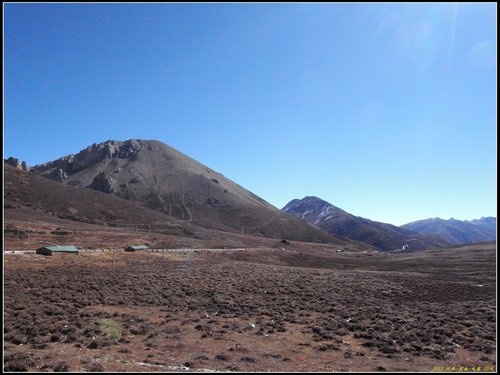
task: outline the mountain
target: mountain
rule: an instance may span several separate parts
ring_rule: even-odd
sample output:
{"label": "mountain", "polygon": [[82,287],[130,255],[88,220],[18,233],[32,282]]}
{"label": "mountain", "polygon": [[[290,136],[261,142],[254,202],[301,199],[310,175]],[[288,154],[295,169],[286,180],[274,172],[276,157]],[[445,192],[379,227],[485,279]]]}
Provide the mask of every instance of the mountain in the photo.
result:
{"label": "mountain", "polygon": [[215,171],[165,144],[155,140],[129,140],[124,142],[110,140],[105,142],[91,145],[78,153],[62,157],[56,160],[32,167],[29,172],[69,186],[95,190],[124,199],[197,226],[235,233],[313,242],[340,242],[345,241],[322,231],[317,228],[281,211],[259,197]]}
{"label": "mountain", "polygon": [[438,235],[455,245],[492,241],[496,240],[496,217],[483,217],[479,219],[467,221],[462,221],[453,219],[445,220],[438,218],[432,218],[413,222],[400,226],[402,228],[425,234],[431,234]]}
{"label": "mountain", "polygon": [[355,216],[319,198],[313,196],[309,196],[302,199],[295,199],[289,202],[282,210],[310,223],[330,233],[351,239],[368,243],[384,251],[388,251],[405,248],[409,250],[417,250],[441,247],[449,245],[449,243],[440,237],[431,235],[418,235],[413,231],[405,229],[389,224],[382,223]]}

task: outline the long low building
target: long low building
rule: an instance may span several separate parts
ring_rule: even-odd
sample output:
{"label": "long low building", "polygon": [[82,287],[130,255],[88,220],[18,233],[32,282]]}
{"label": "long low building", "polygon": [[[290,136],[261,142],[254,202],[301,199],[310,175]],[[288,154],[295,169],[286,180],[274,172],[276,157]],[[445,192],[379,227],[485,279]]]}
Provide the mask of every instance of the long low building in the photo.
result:
{"label": "long low building", "polygon": [[143,250],[148,249],[150,248],[146,245],[132,245],[125,248],[125,251],[130,251]]}
{"label": "long low building", "polygon": [[69,253],[78,254],[78,250],[76,246],[70,245],[66,245],[64,246],[46,246],[39,248],[36,250],[36,254],[48,255],[50,256],[54,253]]}

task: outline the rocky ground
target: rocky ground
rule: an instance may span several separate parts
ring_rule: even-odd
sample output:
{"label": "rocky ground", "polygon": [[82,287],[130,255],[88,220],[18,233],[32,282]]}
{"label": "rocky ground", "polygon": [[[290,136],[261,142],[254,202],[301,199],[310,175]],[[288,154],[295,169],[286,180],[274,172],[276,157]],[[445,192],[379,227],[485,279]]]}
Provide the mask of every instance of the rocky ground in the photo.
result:
{"label": "rocky ground", "polygon": [[4,371],[84,371],[88,372],[179,371],[427,371],[450,370],[496,371],[496,243],[407,254],[337,252],[332,249],[310,248],[292,245],[285,248],[265,248],[236,251],[213,252],[207,251],[114,253],[109,252],[46,256],[31,254],[4,253]]}

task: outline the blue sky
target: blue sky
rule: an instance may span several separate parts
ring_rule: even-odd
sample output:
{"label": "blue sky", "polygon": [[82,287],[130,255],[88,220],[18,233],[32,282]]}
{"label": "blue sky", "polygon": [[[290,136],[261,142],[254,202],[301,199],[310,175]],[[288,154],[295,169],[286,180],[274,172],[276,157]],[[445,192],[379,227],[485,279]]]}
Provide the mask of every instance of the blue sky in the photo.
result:
{"label": "blue sky", "polygon": [[151,139],[162,141],[217,171],[280,208],[293,199],[313,194],[355,215],[397,225],[431,217],[466,220],[496,215],[497,32],[496,3],[287,3],[227,3],[74,4],[4,3],[4,158],[15,156],[32,166],[80,151],[90,145],[108,140]]}

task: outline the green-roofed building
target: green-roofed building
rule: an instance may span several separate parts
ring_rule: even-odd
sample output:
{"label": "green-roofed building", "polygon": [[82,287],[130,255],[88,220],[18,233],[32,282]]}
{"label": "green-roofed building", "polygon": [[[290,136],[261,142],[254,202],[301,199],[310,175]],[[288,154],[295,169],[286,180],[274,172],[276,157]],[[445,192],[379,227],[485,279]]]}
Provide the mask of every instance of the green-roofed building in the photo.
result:
{"label": "green-roofed building", "polygon": [[150,248],[146,245],[132,245],[125,248],[125,251],[129,251],[144,250]]}
{"label": "green-roofed building", "polygon": [[36,250],[36,254],[48,255],[50,256],[54,254],[52,253],[69,253],[78,254],[78,250],[76,246],[70,245],[67,245],[63,246],[45,246],[40,248]]}

